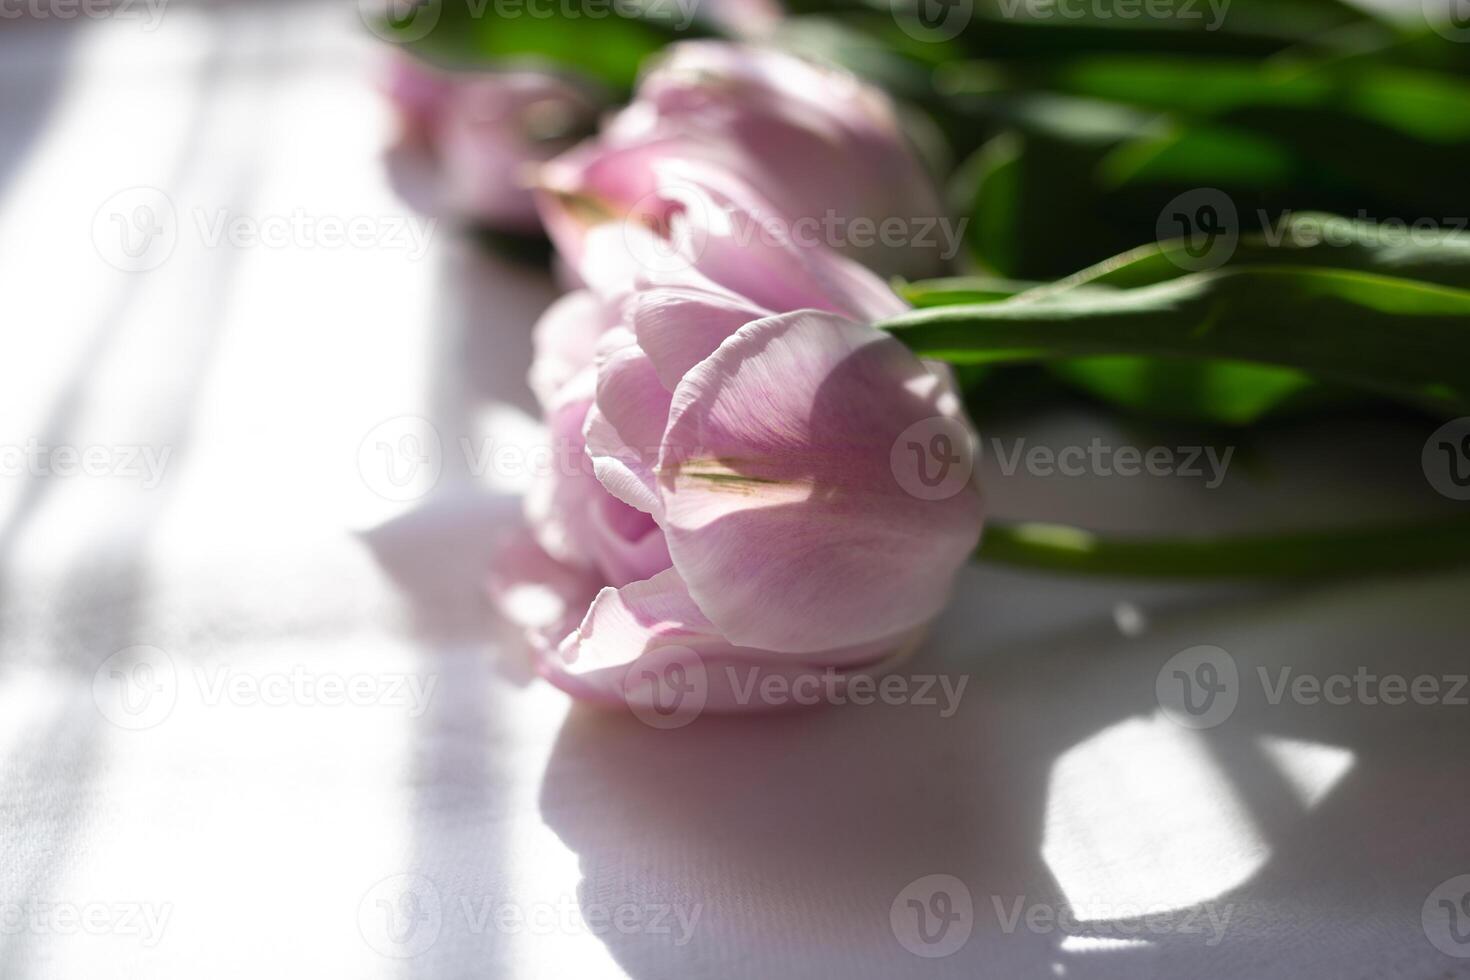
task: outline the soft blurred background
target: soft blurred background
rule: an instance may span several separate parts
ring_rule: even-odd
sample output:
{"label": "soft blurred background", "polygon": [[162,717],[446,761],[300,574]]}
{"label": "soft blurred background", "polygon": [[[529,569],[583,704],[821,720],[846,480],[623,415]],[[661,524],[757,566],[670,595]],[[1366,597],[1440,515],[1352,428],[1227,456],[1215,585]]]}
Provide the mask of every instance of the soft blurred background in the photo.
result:
{"label": "soft blurred background", "polygon": [[[518,639],[493,618],[483,592],[498,542],[516,528],[538,422],[526,379],[532,322],[561,289],[534,231],[491,229],[415,192],[402,121],[382,94],[402,35],[422,13],[335,2],[0,2],[0,977],[195,977],[1437,977],[1470,975],[1470,839],[1464,827],[1470,709],[1447,694],[1467,668],[1464,572],[1292,588],[1181,586],[972,568],[909,674],[968,680],[954,712],[910,702],[697,723],[673,733],[577,706],[531,676]],[[959,271],[1006,281],[1050,280],[1159,237],[1176,201],[1229,201],[1243,234],[1305,210],[1464,228],[1470,156],[1470,10],[1435,4],[1272,0],[1164,4],[1171,16],[1119,16],[1129,2],[987,2],[775,11],[723,0],[680,29],[659,17],[477,17],[447,0],[412,50],[447,66],[501,59],[574,73],[609,105],[625,98],[641,62],[671,40],[706,33],[760,38],[845,64],[899,98],[968,235]],[[972,379],[984,437],[1007,447],[1129,446],[1232,451],[1223,479],[1035,476],[987,455],[981,475],[994,513],[1137,531],[1286,527],[1455,512],[1423,452],[1441,419],[1320,389],[1279,372],[1087,362]],[[1206,732],[1175,724],[1156,686],[1172,656],[1202,645],[1228,650],[1243,679],[1234,713]],[[1271,698],[1282,669],[1321,678],[1358,672],[1436,678],[1442,695],[1428,705]],[[970,904],[963,941],[932,958],[896,922],[931,874]]]}

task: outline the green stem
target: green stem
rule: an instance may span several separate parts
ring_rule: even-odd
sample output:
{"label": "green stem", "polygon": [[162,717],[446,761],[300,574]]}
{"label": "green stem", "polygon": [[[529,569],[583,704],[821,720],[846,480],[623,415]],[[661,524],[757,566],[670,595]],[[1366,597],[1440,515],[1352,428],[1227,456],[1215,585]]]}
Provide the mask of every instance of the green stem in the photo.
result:
{"label": "green stem", "polygon": [[1069,573],[1168,578],[1318,578],[1396,572],[1470,564],[1470,519],[1460,518],[1404,525],[1258,535],[1167,537],[1108,537],[1070,526],[1032,522],[988,522],[976,557],[986,561]]}

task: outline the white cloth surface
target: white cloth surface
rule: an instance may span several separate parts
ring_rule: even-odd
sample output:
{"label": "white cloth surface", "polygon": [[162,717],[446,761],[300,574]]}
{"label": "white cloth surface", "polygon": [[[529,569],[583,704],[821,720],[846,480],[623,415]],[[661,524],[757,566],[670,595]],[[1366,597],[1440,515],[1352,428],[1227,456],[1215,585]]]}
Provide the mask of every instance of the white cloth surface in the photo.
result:
{"label": "white cloth surface", "polygon": [[[0,33],[0,437],[7,454],[0,486],[0,976],[7,978],[795,978],[1417,978],[1470,976],[1470,962],[1423,920],[1470,870],[1470,706],[1271,702],[1279,672],[1453,677],[1469,670],[1465,573],[1288,590],[1144,586],[972,568],[906,677],[967,684],[953,714],[919,703],[831,708],[654,731],[630,717],[577,708],[528,672],[482,596],[495,541],[516,524],[531,432],[528,326],[556,291],[546,274],[491,256],[446,224],[432,229],[421,257],[377,161],[391,127],[371,85],[372,48],[351,5],[169,6],[155,30],[126,19],[6,22]],[[1401,422],[1282,432],[1242,450],[1221,488],[1196,480],[1007,477],[986,457],[987,491],[994,512],[1122,527],[1239,527],[1376,512],[1408,518],[1442,504],[1419,475],[1417,452],[1365,455],[1366,443],[1403,446]],[[1192,731],[1164,714],[1155,683],[1173,655],[1202,644],[1227,650],[1239,670],[1239,706],[1217,727]],[[111,266],[107,201],[138,186],[162,192],[177,218],[177,243],[159,267],[130,273]],[[911,884],[933,874],[971,908],[945,958],[916,955],[902,942]],[[1129,432],[1062,412],[1002,434],[1052,447]],[[15,471],[15,446],[100,448],[105,473]],[[380,455],[433,435],[443,463],[393,483]],[[378,236],[369,246],[333,245],[313,233],[358,217]],[[169,453],[155,482],[131,447]],[[303,217],[280,241],[255,234]]]}

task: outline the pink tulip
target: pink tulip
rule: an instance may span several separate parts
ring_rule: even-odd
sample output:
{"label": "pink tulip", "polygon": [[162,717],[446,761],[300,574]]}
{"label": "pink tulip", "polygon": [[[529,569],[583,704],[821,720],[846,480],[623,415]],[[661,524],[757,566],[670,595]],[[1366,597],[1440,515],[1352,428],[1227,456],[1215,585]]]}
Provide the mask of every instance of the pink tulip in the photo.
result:
{"label": "pink tulip", "polygon": [[586,89],[564,77],[539,71],[453,72],[440,70],[400,54],[392,61],[384,87],[401,120],[402,134],[390,157],[396,183],[406,198],[425,210],[474,219],[499,230],[534,233],[540,225],[531,190],[535,168],[565,150],[593,124],[600,104]]}
{"label": "pink tulip", "polygon": [[794,241],[838,249],[880,273],[916,278],[942,274],[958,246],[954,225],[944,220],[933,182],[900,131],[894,108],[883,94],[848,75],[773,50],[703,40],[673,45],[642,81],[633,104],[615,117],[598,138],[549,163],[541,172],[541,205],[545,224],[563,257],[578,265],[590,229],[625,217],[629,212],[658,210],[656,164],[668,160],[702,160],[741,175],[772,204]]}
{"label": "pink tulip", "polygon": [[[529,522],[540,547],[519,579],[506,555],[495,591],[513,614],[515,591],[530,578],[542,583],[540,619],[519,618],[537,631],[540,672],[574,696],[623,703],[633,696],[626,681],[636,671],[657,671],[671,659],[695,657],[708,683],[705,711],[760,708],[730,680],[735,666],[790,678],[838,671],[843,678],[884,670],[914,648],[926,625],[945,603],[954,574],[979,542],[981,500],[966,471],[958,488],[940,497],[913,490],[895,464],[895,449],[914,426],[947,425],[969,448],[969,431],[948,376],[868,324],[904,309],[904,303],[862,266],[828,251],[783,241],[736,242],[729,218],[758,221],[774,209],[734,178],[698,164],[660,167],[660,186],[702,204],[671,212],[665,239],[633,222],[589,234],[580,271],[593,288],[563,298],[538,323],[533,383],[545,407],[554,443],[569,447],[572,464],[556,468],[528,502]],[[604,585],[569,631],[594,579]],[[553,560],[584,571],[585,577],[547,571]]]}

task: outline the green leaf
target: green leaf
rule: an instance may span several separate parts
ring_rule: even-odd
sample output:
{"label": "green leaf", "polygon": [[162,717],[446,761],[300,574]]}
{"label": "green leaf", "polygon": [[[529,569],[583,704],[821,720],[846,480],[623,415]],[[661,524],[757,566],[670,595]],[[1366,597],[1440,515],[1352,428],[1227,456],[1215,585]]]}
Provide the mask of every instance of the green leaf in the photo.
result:
{"label": "green leaf", "polygon": [[1328,398],[1309,375],[1291,369],[1233,362],[1129,357],[1107,357],[1060,361],[1050,366],[1053,374],[1103,400],[1141,414],[1174,421],[1239,426],[1253,424],[1287,406],[1305,407]]}
{"label": "green leaf", "polygon": [[964,165],[956,176],[951,196],[960,203],[951,210],[969,217],[967,238],[973,257],[983,266],[1004,275],[1012,275],[1023,265],[1017,233],[1022,196],[1024,141],[1018,134],[1008,133],[997,137],[983,147]]}
{"label": "green leaf", "polygon": [[1175,3],[1179,16],[1145,16],[1134,0],[1105,0],[1068,6],[1067,16],[1060,16],[1057,4],[1041,0],[976,0],[973,21],[962,37],[971,53],[1011,59],[1037,58],[1050,59],[1072,52],[1129,51],[1266,55],[1296,44],[1317,46],[1334,44],[1336,29],[1352,25],[1374,26],[1361,10],[1339,0],[1232,0],[1228,3]]}
{"label": "green leaf", "polygon": [[1294,182],[1300,180],[1301,163],[1291,151],[1277,141],[1243,131],[1203,125],[1142,134],[1111,151],[1100,160],[1095,178],[1103,191],[1112,192],[1131,187],[1157,185],[1185,187],[1196,186],[1228,186],[1282,194],[1290,190]]}
{"label": "green leaf", "polygon": [[1349,113],[1421,140],[1448,143],[1470,139],[1470,85],[1463,79],[1435,72],[1331,60],[1262,62],[1247,59],[1108,56],[1075,59],[1021,76],[1023,86],[1100,99],[1190,116],[1216,116],[1253,107]]}
{"label": "green leaf", "polygon": [[[522,8],[518,16],[497,15],[498,5],[488,0],[443,0],[439,17],[427,34],[418,38],[415,21],[408,22],[403,45],[427,60],[449,68],[474,68],[493,63],[522,62],[571,71],[597,80],[620,94],[632,88],[643,60],[674,40],[708,33],[696,23],[686,23],[676,4],[664,0],[650,0],[637,6],[638,16],[621,16],[635,5],[626,4],[597,5],[598,16],[592,16],[593,5],[546,3],[534,7],[540,16],[531,16]],[[396,29],[390,24],[379,25],[389,34]]]}
{"label": "green leaf", "polygon": [[[1255,265],[1302,265],[1368,272],[1462,289],[1470,289],[1470,229],[1414,226],[1401,222],[1363,222],[1335,215],[1309,212],[1288,215],[1258,234],[1244,235],[1226,257],[1232,267]],[[1132,288],[1176,279],[1189,271],[1199,244],[1178,239],[1147,245],[1107,260],[1064,280],[1066,287],[1101,286]],[[963,287],[954,280],[940,280],[948,291]],[[924,291],[922,282],[911,287]]]}
{"label": "green leaf", "polygon": [[[988,143],[959,172],[952,187],[953,212],[969,215],[968,240],[974,258],[985,271],[1011,278],[1053,279],[1157,238],[1159,218],[1166,205],[1184,189],[1212,187],[1240,201],[1272,203],[1304,181],[1302,164],[1276,142],[1221,128],[1194,128],[1182,137],[1154,115],[1116,104],[1058,96],[1023,96],[990,107],[998,121],[1011,128]],[[1322,202],[1333,205],[1354,200],[1343,195]],[[1318,179],[1315,194],[1328,182]]]}
{"label": "green leaf", "polygon": [[[1057,276],[1067,260],[1089,262],[1156,237],[1154,225],[1165,203],[1191,188],[1218,188],[1273,218],[1291,208],[1313,208],[1388,217],[1449,219],[1464,212],[1464,175],[1470,172],[1470,81],[1458,75],[1396,65],[1386,59],[1382,44],[1375,54],[1356,56],[1292,53],[1267,61],[1235,57],[1113,53],[1020,62],[997,60],[945,66],[936,84],[974,118],[1014,129],[1019,134],[1008,238],[994,228],[975,240],[981,263],[1011,277]],[[976,214],[1005,192],[974,187]]]}
{"label": "green leaf", "polygon": [[1152,238],[1152,217],[1144,231],[1118,222],[1102,208],[1095,174],[1100,163],[1113,148],[1150,123],[1148,118],[1121,107],[1052,98],[1016,99],[1001,112],[1012,128],[995,137],[962,167],[952,187],[953,211],[970,216],[968,239],[974,258],[982,267],[1004,277],[1051,279]]}
{"label": "green leaf", "polygon": [[[1349,395],[1326,386],[1299,370],[1239,362],[1114,356],[1050,362],[1052,374],[1100,399],[1155,418],[1236,426],[1254,423],[1267,416],[1343,402]],[[1396,231],[1332,215],[1306,213],[1289,216],[1265,234],[1244,237],[1230,258],[1231,267],[1258,265],[1305,265],[1361,271],[1470,290],[1470,234],[1444,230]],[[1071,276],[1060,284],[1076,295],[1086,290],[1132,289],[1177,279],[1189,272],[1188,241],[1170,241],[1141,247]],[[918,308],[1000,301],[1038,286],[986,277],[963,277],[904,284],[899,292]]]}
{"label": "green leaf", "polygon": [[974,303],[996,302],[1040,286],[1037,282],[1013,280],[995,277],[976,276],[935,279],[912,283],[896,283],[895,289],[907,302],[918,308]]}
{"label": "green leaf", "polygon": [[880,324],[921,355],[955,363],[1001,363],[1097,356],[1133,356],[1238,361],[1300,371],[1318,378],[1441,411],[1462,411],[1470,401],[1470,291],[1367,273],[1308,267],[1265,266],[1219,269],[1133,289],[1108,291],[1062,284],[1031,291],[1001,302],[916,309]]}

